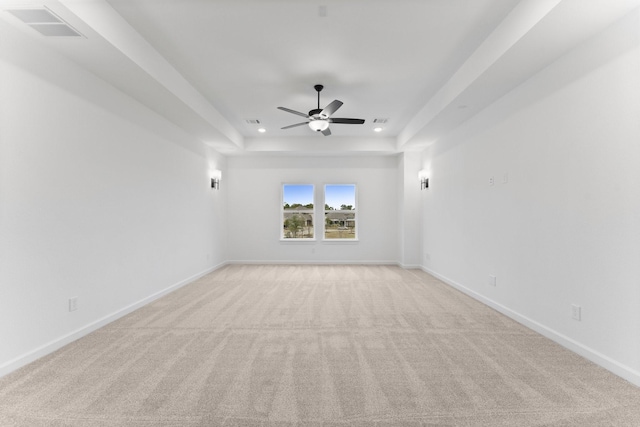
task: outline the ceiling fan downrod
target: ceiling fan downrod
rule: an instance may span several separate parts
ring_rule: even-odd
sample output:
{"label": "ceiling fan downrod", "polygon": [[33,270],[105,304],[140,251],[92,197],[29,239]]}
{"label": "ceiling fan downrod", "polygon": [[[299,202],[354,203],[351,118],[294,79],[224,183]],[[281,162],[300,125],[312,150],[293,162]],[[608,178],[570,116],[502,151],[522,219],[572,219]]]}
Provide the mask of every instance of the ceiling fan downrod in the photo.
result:
{"label": "ceiling fan downrod", "polygon": [[314,88],[317,92],[317,109],[312,109],[314,110],[309,111],[309,116],[311,116],[318,115],[322,110],[320,107],[320,93],[323,89],[324,85],[318,84],[314,86]]}

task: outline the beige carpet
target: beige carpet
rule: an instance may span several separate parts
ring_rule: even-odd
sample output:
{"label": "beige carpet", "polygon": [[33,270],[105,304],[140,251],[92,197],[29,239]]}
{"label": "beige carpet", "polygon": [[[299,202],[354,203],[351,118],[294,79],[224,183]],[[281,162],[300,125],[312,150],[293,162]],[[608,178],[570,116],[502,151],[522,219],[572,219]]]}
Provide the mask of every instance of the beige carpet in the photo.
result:
{"label": "beige carpet", "polygon": [[425,273],[386,266],[227,266],[0,380],[0,426],[346,426],[640,426],[640,390],[634,386],[445,285]]}

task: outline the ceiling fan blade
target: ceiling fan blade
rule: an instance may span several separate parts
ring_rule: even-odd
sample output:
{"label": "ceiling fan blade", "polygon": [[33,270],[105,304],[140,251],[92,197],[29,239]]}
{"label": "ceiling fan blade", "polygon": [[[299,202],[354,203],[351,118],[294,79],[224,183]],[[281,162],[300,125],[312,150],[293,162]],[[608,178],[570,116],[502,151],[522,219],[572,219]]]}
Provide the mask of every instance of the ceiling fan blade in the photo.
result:
{"label": "ceiling fan blade", "polygon": [[324,130],[320,132],[325,136],[327,136],[331,135],[331,131],[330,128],[327,128]]}
{"label": "ceiling fan blade", "polygon": [[282,129],[287,129],[304,125],[306,125],[309,123],[307,122],[301,122],[303,123],[299,123],[291,125],[286,126],[281,128]]}
{"label": "ceiling fan blade", "polygon": [[364,124],[366,120],[362,119],[344,118],[331,118],[328,120],[332,123],[343,124]]}
{"label": "ceiling fan blade", "polygon": [[331,116],[334,112],[340,108],[343,104],[342,102],[338,100],[334,100],[334,101],[327,105],[320,113],[320,117],[324,119],[325,119]]}
{"label": "ceiling fan blade", "polygon": [[283,107],[277,107],[278,109],[294,114],[307,118],[308,116],[308,115],[301,112],[300,112]]}

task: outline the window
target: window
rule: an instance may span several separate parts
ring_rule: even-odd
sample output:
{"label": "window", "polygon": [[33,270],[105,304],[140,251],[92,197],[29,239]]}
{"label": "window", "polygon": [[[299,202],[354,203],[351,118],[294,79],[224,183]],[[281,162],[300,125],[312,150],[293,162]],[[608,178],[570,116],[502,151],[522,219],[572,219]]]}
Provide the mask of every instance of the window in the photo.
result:
{"label": "window", "polygon": [[282,239],[314,239],[314,186],[310,184],[283,184],[282,215]]}
{"label": "window", "polygon": [[333,184],[325,186],[324,211],[324,239],[357,239],[356,188],[356,184]]}

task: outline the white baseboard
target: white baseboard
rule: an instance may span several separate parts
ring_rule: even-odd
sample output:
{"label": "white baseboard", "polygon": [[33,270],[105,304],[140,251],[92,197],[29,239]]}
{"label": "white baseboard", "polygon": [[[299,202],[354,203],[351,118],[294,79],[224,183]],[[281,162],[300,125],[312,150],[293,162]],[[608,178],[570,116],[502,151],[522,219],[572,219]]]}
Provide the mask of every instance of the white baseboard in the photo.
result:
{"label": "white baseboard", "polygon": [[170,293],[228,264],[224,262],[185,279],[147,297],[106,316],[92,322],[76,330],[54,340],[0,365],[0,378],[36,360],[53,352],[126,315]]}
{"label": "white baseboard", "polygon": [[418,264],[408,264],[396,263],[398,266],[404,269],[410,270],[413,269],[422,269],[422,266]]}
{"label": "white baseboard", "polygon": [[[227,262],[227,264],[238,265],[246,264],[247,265],[399,265],[397,261],[379,261],[357,260],[279,260],[232,260]],[[420,268],[420,266],[416,266],[416,268]]]}
{"label": "white baseboard", "polygon": [[640,387],[640,372],[637,371],[603,354],[552,329],[506,307],[434,271],[422,266],[422,270],[464,293],[514,320],[521,324],[581,356],[602,367],[635,385]]}

